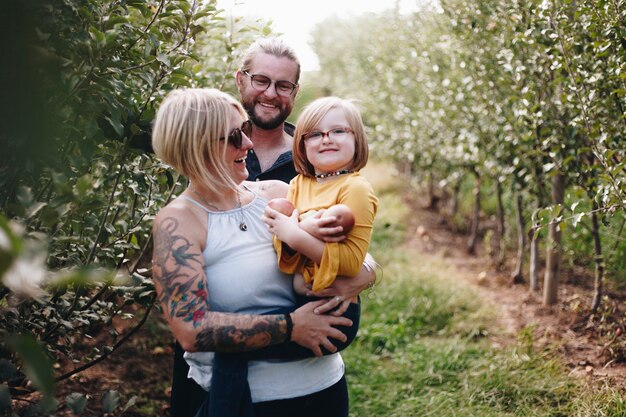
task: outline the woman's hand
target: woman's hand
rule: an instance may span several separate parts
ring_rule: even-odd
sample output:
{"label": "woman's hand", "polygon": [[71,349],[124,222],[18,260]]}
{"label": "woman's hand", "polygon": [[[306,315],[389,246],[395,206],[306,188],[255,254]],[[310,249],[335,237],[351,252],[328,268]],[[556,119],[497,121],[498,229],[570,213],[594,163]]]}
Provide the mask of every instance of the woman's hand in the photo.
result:
{"label": "woman's hand", "polygon": [[352,326],[352,321],[343,317],[338,317],[331,315],[320,315],[315,313],[314,310],[327,301],[323,300],[306,303],[291,314],[293,325],[291,340],[296,343],[311,350],[318,357],[322,356],[321,346],[330,352],[336,353],[337,349],[328,338],[336,339],[344,343],[347,338],[345,334],[331,326]]}

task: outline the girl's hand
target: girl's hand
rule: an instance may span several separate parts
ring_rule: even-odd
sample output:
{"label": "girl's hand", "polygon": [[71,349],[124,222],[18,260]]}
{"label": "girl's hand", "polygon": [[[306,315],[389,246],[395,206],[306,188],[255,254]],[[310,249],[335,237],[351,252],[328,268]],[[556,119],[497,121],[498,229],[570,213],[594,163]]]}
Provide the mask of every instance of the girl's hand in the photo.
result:
{"label": "girl's hand", "polygon": [[299,231],[298,219],[299,215],[297,210],[293,210],[291,216],[287,216],[268,206],[267,205],[262,219],[266,224],[270,232],[283,242],[289,244],[293,235]]}
{"label": "girl's hand", "polygon": [[345,239],[345,234],[341,234],[343,228],[337,225],[336,218],[335,216],[328,216],[321,218],[325,211],[323,208],[313,215],[307,217],[300,222],[300,228],[316,238],[325,242],[339,242]]}
{"label": "girl's hand", "polygon": [[331,326],[352,326],[352,321],[343,317],[337,317],[330,315],[318,315],[313,311],[326,301],[323,300],[306,303],[291,314],[293,325],[291,340],[302,346],[307,348],[314,352],[315,356],[322,356],[321,346],[330,352],[336,352],[337,348],[331,343],[330,338],[345,342],[347,338],[345,334]]}

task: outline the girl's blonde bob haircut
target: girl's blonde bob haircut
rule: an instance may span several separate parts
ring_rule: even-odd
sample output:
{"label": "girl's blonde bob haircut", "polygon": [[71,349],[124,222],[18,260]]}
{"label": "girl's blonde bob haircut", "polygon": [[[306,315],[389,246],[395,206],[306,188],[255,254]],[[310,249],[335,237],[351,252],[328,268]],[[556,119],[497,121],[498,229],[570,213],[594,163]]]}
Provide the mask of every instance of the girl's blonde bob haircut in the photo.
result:
{"label": "girl's blonde bob haircut", "polygon": [[348,127],[353,130],[355,142],[355,152],[352,164],[348,169],[358,171],[367,165],[369,151],[367,140],[361,113],[351,100],[331,96],[315,100],[305,107],[298,118],[294,134],[293,157],[295,167],[297,172],[306,176],[314,177],[316,173],[314,167],[310,164],[306,155],[305,145],[302,135],[316,130],[316,128],[324,116],[332,109],[340,109],[346,117],[348,123]]}
{"label": "girl's blonde bob haircut", "polygon": [[171,91],[163,100],[158,110],[153,124],[152,145],[156,155],[164,162],[193,182],[215,189],[232,188],[238,186],[228,175],[228,170],[225,159],[227,141],[219,140],[226,137],[235,126],[230,126],[234,111],[246,121],[247,115],[240,103],[232,96],[216,89],[183,88]]}

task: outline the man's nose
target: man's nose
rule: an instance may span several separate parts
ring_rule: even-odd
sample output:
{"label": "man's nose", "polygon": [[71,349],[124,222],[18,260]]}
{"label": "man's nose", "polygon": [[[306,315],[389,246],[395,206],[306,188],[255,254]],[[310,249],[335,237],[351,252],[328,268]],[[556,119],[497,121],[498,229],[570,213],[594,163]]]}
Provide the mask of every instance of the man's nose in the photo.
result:
{"label": "man's nose", "polygon": [[264,94],[265,95],[271,98],[278,96],[277,92],[276,91],[276,86],[275,82],[271,82],[271,84],[265,89]]}

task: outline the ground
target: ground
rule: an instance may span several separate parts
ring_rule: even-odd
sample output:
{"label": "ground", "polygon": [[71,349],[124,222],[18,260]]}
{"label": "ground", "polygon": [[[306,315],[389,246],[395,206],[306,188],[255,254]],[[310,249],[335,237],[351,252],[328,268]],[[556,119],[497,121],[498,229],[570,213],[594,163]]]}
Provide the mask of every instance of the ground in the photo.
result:
{"label": "ground", "polygon": [[[617,351],[616,347],[624,346],[623,335],[624,313],[620,308],[624,303],[626,294],[612,291],[604,307],[604,316],[589,320],[588,309],[592,302],[592,290],[593,272],[562,270],[557,305],[544,306],[541,290],[532,293],[526,283],[513,284],[511,277],[512,266],[499,268],[483,245],[479,245],[476,256],[467,255],[468,235],[453,232],[437,212],[424,208],[424,203],[406,200],[413,208],[413,219],[410,227],[413,231],[407,244],[416,250],[445,257],[448,264],[454,264],[458,270],[460,278],[470,283],[482,298],[497,308],[499,325],[505,332],[494,336],[494,343],[507,344],[514,342],[521,329],[531,329],[537,348],[549,347],[556,348],[570,369],[572,375],[583,377],[594,383],[604,383],[614,386],[626,387],[626,362],[621,351]],[[613,340],[605,334],[608,328],[617,329],[617,333]],[[483,220],[484,227],[489,227],[489,220]]]}
{"label": "ground", "polygon": [[[574,376],[587,378],[591,382],[626,387],[626,365],[611,349],[611,342],[598,331],[598,321],[586,321],[585,307],[591,304],[591,291],[588,285],[580,285],[590,279],[584,272],[564,271],[565,282],[560,285],[559,304],[547,307],[542,304],[541,294],[529,292],[527,284],[512,285],[507,267],[499,272],[484,247],[479,246],[476,256],[469,256],[466,251],[467,235],[452,232],[434,211],[424,209],[421,203],[407,200],[412,208],[411,232],[407,245],[417,251],[445,257],[448,263],[455,265],[459,272],[459,278],[471,284],[484,300],[498,309],[499,328],[504,330],[492,333],[493,344],[503,345],[512,344],[521,329],[531,328],[536,346],[556,348]],[[167,416],[172,362],[172,339],[157,312],[153,313],[141,330],[103,362],[58,384],[61,399],[73,392],[93,393],[84,416],[101,416],[102,394],[108,390],[118,390],[121,395],[118,411],[127,404],[132,404],[123,416]],[[624,295],[615,293],[611,296],[616,306],[623,305]],[[117,322],[121,332],[127,327],[127,323]],[[610,314],[625,316],[617,308]],[[70,368],[71,364],[63,364],[62,368]],[[59,415],[74,415],[68,411]],[[621,317],[613,317],[617,324]],[[606,322],[612,317],[604,317]]]}

